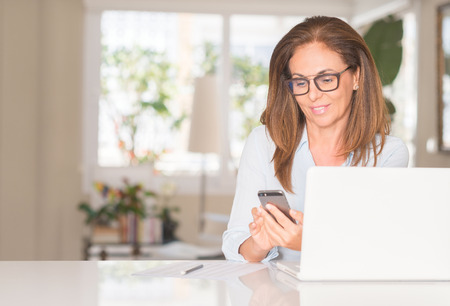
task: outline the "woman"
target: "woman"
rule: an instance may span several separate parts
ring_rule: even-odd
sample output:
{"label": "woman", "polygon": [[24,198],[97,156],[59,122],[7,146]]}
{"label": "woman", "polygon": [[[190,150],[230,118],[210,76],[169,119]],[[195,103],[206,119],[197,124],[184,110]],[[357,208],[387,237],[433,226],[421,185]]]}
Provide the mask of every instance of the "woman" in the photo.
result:
{"label": "woman", "polygon": [[[268,99],[266,108],[261,117],[262,126],[255,128],[249,136],[242,155],[239,170],[235,197],[227,231],[223,235],[223,251],[227,259],[245,261],[267,261],[273,259],[298,260],[301,249],[303,210],[306,172],[312,166],[356,166],[407,167],[409,153],[404,143],[399,139],[388,135],[390,131],[390,122],[382,93],[381,83],[372,56],[362,37],[346,23],[338,18],[317,16],[309,18],[289,31],[275,47],[270,63]],[[292,222],[273,205],[266,206],[276,218],[277,222],[261,207],[255,208],[258,202],[257,191],[263,189],[283,189],[291,207],[290,214],[297,222]]]}

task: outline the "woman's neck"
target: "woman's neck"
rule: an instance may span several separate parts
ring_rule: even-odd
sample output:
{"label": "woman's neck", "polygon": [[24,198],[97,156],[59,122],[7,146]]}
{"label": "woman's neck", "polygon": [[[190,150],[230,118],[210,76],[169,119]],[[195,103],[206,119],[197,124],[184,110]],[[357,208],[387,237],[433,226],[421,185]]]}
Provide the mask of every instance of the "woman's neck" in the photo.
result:
{"label": "woman's neck", "polygon": [[339,166],[343,164],[346,160],[346,156],[341,155],[342,137],[344,130],[338,128],[330,129],[317,128],[313,126],[307,126],[307,131],[309,147],[314,161],[317,166]]}

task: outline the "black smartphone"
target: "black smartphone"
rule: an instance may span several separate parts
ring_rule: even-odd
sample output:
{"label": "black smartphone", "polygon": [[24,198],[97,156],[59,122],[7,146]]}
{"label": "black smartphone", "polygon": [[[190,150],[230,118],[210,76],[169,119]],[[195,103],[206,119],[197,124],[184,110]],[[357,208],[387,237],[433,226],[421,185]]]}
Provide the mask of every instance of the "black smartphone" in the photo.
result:
{"label": "black smartphone", "polygon": [[288,202],[283,191],[281,190],[261,190],[259,191],[258,192],[258,197],[260,201],[262,206],[265,208],[267,203],[270,203],[274,205],[289,218],[292,222],[296,223],[296,221],[291,217],[289,213],[290,207]]}

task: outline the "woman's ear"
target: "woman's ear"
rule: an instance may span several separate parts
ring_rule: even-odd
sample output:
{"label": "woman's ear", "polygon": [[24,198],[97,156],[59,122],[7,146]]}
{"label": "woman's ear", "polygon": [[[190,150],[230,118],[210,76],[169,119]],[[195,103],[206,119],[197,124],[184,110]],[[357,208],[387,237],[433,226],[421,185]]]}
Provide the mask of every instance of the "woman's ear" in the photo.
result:
{"label": "woman's ear", "polygon": [[360,81],[359,83],[360,77],[360,69],[361,68],[357,67],[353,75],[353,89],[355,90],[359,89]]}

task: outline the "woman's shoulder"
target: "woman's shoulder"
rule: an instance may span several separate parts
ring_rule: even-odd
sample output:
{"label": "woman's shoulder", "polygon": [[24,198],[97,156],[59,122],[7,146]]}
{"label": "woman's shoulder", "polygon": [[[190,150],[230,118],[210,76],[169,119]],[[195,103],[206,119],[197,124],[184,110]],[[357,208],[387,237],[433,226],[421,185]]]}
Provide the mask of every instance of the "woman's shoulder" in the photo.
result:
{"label": "woman's shoulder", "polygon": [[409,160],[409,151],[407,146],[401,138],[390,135],[386,135],[385,142],[380,156],[381,160],[381,164],[385,166],[394,166],[407,167]]}
{"label": "woman's shoulder", "polygon": [[266,126],[264,125],[260,125],[254,128],[253,129],[250,134],[249,137],[256,137],[260,138],[262,137],[266,137],[268,136],[268,132]]}
{"label": "woman's shoulder", "polygon": [[240,161],[240,165],[245,164],[260,168],[263,166],[261,165],[269,164],[273,156],[274,149],[274,145],[270,137],[268,131],[266,134],[266,127],[263,125],[255,128],[251,131],[246,140],[245,145],[243,149]]}
{"label": "woman's shoulder", "polygon": [[258,150],[265,149],[271,152],[274,148],[274,144],[265,125],[260,125],[252,130],[249,135],[247,139],[246,144],[247,148],[249,146],[253,148],[258,148]]}
{"label": "woman's shoulder", "polygon": [[401,138],[395,136],[389,135],[388,134],[385,138],[385,144],[383,145],[393,148],[407,148],[406,144],[405,144]]}
{"label": "woman's shoulder", "polygon": [[250,132],[250,133],[247,139],[247,142],[257,142],[261,144],[272,143],[272,141],[268,131],[265,125],[261,125],[256,127]]}

